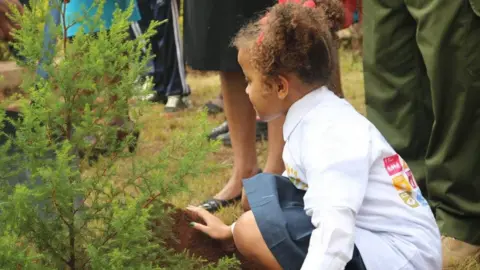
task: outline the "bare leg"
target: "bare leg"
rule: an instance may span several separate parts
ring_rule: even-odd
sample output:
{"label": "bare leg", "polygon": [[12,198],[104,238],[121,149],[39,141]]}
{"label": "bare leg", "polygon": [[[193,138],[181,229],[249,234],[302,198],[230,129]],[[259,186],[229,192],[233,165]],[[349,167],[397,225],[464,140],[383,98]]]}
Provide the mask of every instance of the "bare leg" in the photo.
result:
{"label": "bare leg", "polygon": [[248,211],[241,216],[238,220],[235,226],[234,233],[234,238],[235,244],[240,253],[246,257],[259,263],[267,269],[272,270],[282,269],[276,259],[268,248],[260,232],[252,212]]}
{"label": "bare leg", "polygon": [[224,104],[224,109],[228,124],[234,155],[234,166],[232,175],[226,186],[214,197],[217,199],[231,199],[241,194],[242,186],[242,179],[251,177],[258,172],[256,149],[255,122],[256,114],[245,90],[247,86],[242,72],[220,72],[221,86]]}
{"label": "bare leg", "polygon": [[283,136],[283,125],[285,121],[285,117],[282,117],[268,123],[268,154],[266,164],[264,170],[266,172],[274,174],[281,174],[285,169],[282,156],[283,150],[285,144]]}

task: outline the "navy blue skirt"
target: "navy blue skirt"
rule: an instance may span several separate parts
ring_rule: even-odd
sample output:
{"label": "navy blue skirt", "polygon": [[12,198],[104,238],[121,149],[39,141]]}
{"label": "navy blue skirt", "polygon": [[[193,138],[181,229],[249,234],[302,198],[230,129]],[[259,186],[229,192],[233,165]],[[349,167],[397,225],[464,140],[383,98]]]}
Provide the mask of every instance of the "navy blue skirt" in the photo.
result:
{"label": "navy blue skirt", "polygon": [[[263,173],[257,175],[252,178],[244,180],[244,187],[251,208],[262,236],[267,245],[283,269],[288,270],[295,270],[300,269],[307,255],[311,233],[315,228],[311,222],[311,217],[305,214],[303,198],[306,192],[296,188],[288,178],[282,176]],[[359,251],[355,245],[352,259],[346,266],[345,270],[366,270],[365,266]]]}

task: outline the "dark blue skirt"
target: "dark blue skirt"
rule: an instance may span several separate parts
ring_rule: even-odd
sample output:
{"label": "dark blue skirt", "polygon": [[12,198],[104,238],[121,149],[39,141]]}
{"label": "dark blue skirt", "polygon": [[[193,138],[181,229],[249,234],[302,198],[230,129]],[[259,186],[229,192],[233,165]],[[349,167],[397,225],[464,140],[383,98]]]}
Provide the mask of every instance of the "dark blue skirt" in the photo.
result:
{"label": "dark blue skirt", "polygon": [[[261,234],[267,245],[283,269],[288,270],[295,270],[300,269],[307,255],[310,238],[312,232],[315,228],[311,222],[311,217],[305,214],[303,198],[306,192],[296,188],[287,177],[263,173],[247,179],[243,182],[247,197]],[[366,269],[359,251],[355,245],[352,259],[347,265],[345,270],[364,270]]]}

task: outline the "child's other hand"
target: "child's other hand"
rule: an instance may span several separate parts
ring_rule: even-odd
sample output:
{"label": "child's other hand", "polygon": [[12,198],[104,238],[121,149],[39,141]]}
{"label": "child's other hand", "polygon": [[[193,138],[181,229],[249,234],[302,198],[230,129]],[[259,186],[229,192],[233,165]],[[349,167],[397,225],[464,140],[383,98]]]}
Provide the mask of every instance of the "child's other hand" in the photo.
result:
{"label": "child's other hand", "polygon": [[204,221],[206,225],[194,222],[190,224],[194,229],[201,231],[206,234],[215,239],[220,240],[224,240],[229,239],[233,237],[230,227],[217,217],[204,209],[200,207],[190,206],[186,209],[195,214]]}

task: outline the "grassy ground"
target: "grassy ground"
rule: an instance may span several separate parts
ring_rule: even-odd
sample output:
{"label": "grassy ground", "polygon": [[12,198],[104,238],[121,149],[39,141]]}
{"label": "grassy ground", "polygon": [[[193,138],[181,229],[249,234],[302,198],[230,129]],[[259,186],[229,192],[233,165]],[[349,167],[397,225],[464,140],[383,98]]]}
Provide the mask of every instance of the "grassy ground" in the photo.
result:
{"label": "grassy ground", "polygon": [[[197,124],[195,118],[204,103],[218,94],[220,85],[219,77],[214,73],[198,73],[194,72],[189,75],[189,83],[192,87],[192,99],[194,103],[194,109],[173,115],[168,115],[163,112],[163,105],[153,105],[150,112],[141,119],[145,125],[137,154],[146,158],[159,151],[164,143],[168,141],[174,130],[189,130]],[[220,190],[229,178],[232,166],[232,148],[221,147],[219,151],[213,153],[208,161],[220,165],[220,169],[214,173],[188,180],[188,190],[166,199],[178,207],[183,208],[190,204],[196,204],[213,195]],[[343,88],[346,99],[359,111],[365,113],[362,66],[358,58],[349,52],[341,52],[341,67]],[[227,224],[236,219],[241,213],[240,205],[224,208],[217,215],[223,219]],[[266,154],[266,143],[258,143],[257,148],[260,166],[264,165]],[[480,270],[480,265],[471,260],[464,262],[464,264],[453,269],[472,270]],[[209,118],[210,124],[214,127],[224,121],[224,114]]]}

